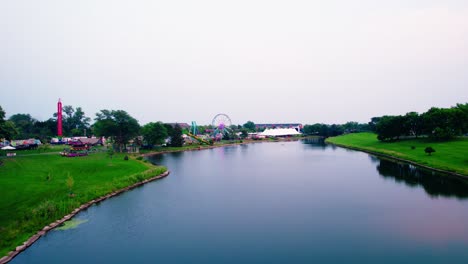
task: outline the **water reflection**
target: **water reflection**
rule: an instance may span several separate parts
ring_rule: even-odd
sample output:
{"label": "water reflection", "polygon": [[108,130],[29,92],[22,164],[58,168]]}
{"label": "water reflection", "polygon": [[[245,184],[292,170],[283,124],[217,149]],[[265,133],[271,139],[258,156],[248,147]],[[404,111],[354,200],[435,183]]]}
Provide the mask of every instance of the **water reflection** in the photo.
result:
{"label": "water reflection", "polygon": [[376,168],[381,176],[388,179],[393,179],[396,183],[401,183],[413,188],[422,186],[428,195],[432,197],[454,197],[460,199],[468,199],[468,181],[457,177],[454,177],[422,169],[410,164],[395,162],[384,159],[380,159],[380,161]]}
{"label": "water reflection", "polygon": [[334,147],[334,145],[329,145],[325,143],[325,139],[323,138],[309,138],[302,140],[303,144],[307,146],[307,147],[319,149],[325,149],[328,147]]}

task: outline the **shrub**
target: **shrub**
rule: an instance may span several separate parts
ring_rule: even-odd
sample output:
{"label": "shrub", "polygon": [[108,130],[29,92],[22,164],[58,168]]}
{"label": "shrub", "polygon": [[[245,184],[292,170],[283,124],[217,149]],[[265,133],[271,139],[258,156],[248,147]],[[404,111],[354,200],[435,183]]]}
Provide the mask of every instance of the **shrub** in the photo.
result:
{"label": "shrub", "polygon": [[411,146],[411,149],[414,150],[415,148],[415,146]]}
{"label": "shrub", "polygon": [[430,155],[434,152],[436,152],[434,151],[436,150],[431,147],[426,147],[424,151],[429,155]]}
{"label": "shrub", "polygon": [[143,158],[144,157],[140,156],[136,158],[136,159],[141,161]]}

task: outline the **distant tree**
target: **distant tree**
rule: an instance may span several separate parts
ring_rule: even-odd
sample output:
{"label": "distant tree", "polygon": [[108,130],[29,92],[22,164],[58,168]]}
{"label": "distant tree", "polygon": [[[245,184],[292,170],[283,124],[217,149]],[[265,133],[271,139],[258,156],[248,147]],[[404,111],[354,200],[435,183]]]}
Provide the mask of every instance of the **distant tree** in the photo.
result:
{"label": "distant tree", "polygon": [[[305,125],[303,128],[303,132],[307,135],[315,135],[323,137],[330,137],[337,136],[343,134],[345,130],[344,125],[334,124],[330,125],[317,123],[316,124],[310,125]],[[356,126],[354,123],[353,126],[358,127],[356,122]]]}
{"label": "distant tree", "polygon": [[[70,136],[75,136],[84,135],[85,130],[89,129],[91,120],[88,116],[87,118],[81,107],[76,107],[76,111],[72,105],[66,105],[63,108],[64,117],[63,115],[63,126],[64,134]],[[53,117],[57,117],[57,113],[55,113]]]}
{"label": "distant tree", "polygon": [[153,123],[155,122],[152,122],[147,124],[142,127],[141,133],[143,136],[145,141],[150,145],[158,145],[163,144],[168,136],[167,130],[163,123],[159,122]]}
{"label": "distant tree", "polygon": [[43,142],[49,142],[52,137],[56,136],[57,128],[57,121],[51,118],[45,121],[37,121],[34,125],[35,137],[40,139]]}
{"label": "distant tree", "polygon": [[251,121],[247,121],[243,126],[245,128],[249,131],[251,132],[255,132],[256,128],[256,127],[255,123]]}
{"label": "distant tree", "polygon": [[400,136],[404,134],[404,117],[400,116],[382,116],[376,126],[376,128],[377,138],[382,141],[393,140],[397,140],[401,137]]}
{"label": "distant tree", "polygon": [[[174,132],[174,127],[172,125],[168,124],[164,124],[164,128],[165,127],[168,134],[170,137]],[[197,129],[200,131],[200,128]]]}
{"label": "distant tree", "polygon": [[19,132],[17,128],[15,127],[14,123],[8,120],[9,121],[5,121],[1,126],[0,124],[0,139],[5,138],[3,139],[11,140],[17,138],[18,138]]}
{"label": "distant tree", "polygon": [[6,113],[5,112],[0,105],[0,140],[3,139],[11,140],[17,136],[18,132],[17,128],[16,128],[14,123],[8,120],[5,120]]}
{"label": "distant tree", "polygon": [[241,138],[244,139],[248,137],[248,133],[246,129],[241,129]]}
{"label": "distant tree", "polygon": [[304,125],[303,130],[304,134],[309,135],[319,135],[322,125],[317,123],[316,124],[310,125]]}
{"label": "distant tree", "polygon": [[5,121],[5,116],[6,114],[2,107],[0,105],[0,125],[2,125]]}
{"label": "distant tree", "polygon": [[181,125],[176,124],[170,136],[170,145],[174,147],[182,147],[184,143],[184,140],[182,136],[182,130],[180,126]]}
{"label": "distant tree", "polygon": [[404,129],[404,133],[407,135],[414,136],[417,138],[421,134],[423,130],[422,123],[422,119],[417,112],[409,112],[404,116],[403,125]]}
{"label": "distant tree", "polygon": [[231,131],[228,130],[224,131],[223,139],[229,140],[233,140],[238,139],[238,137],[236,133],[234,131],[230,130]]}
{"label": "distant tree", "polygon": [[342,125],[342,127],[346,133],[351,133],[360,131],[360,125],[359,123],[354,121],[350,121]]}
{"label": "distant tree", "polygon": [[376,126],[379,121],[380,121],[381,117],[372,117],[370,122],[368,123],[370,131],[376,132]]}
{"label": "distant tree", "polygon": [[335,124],[334,124],[330,126],[328,135],[326,136],[331,137],[332,137],[336,136],[341,135],[344,133],[344,129],[341,125]]}
{"label": "distant tree", "polygon": [[430,155],[434,152],[436,152],[434,151],[436,150],[431,147],[426,147],[424,151],[429,155]]}
{"label": "distant tree", "polygon": [[121,153],[130,139],[132,139],[138,135],[140,128],[137,120],[129,115],[126,111],[120,110],[101,110],[101,112],[96,114],[95,123],[93,127],[94,133],[99,136],[111,137],[116,144],[119,148]]}
{"label": "distant tree", "polygon": [[461,134],[465,125],[462,123],[465,118],[464,117],[463,111],[457,108],[442,109],[433,107],[423,114],[422,117],[424,124],[424,130],[427,135],[431,138],[437,140],[447,140]]}
{"label": "distant tree", "polygon": [[467,134],[468,132],[468,103],[464,103],[466,104],[457,104],[456,107],[460,112],[460,119],[459,121],[462,125],[462,132],[463,134]]}
{"label": "distant tree", "polygon": [[9,119],[9,121],[13,122],[15,127],[17,128],[18,134],[13,138],[18,139],[22,139],[33,138],[35,137],[34,128],[35,124],[37,121],[36,119],[32,118],[30,114],[13,114]]}

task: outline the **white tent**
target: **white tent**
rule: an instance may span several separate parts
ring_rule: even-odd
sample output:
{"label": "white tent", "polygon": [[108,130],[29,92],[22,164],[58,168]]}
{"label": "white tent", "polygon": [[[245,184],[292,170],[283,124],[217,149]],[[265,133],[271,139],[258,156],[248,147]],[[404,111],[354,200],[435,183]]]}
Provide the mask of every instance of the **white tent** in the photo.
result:
{"label": "white tent", "polygon": [[3,150],[13,150],[17,149],[11,146],[6,146],[1,148]]}
{"label": "white tent", "polygon": [[283,136],[302,135],[296,129],[292,128],[279,128],[277,129],[267,129],[258,135],[260,135],[270,137]]}

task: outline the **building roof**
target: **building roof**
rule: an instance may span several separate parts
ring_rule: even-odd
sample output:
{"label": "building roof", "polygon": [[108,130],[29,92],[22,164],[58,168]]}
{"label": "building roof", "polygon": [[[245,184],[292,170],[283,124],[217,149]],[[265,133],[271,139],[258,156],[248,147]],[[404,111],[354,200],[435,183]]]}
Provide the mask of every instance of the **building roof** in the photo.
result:
{"label": "building roof", "polygon": [[95,145],[101,143],[101,139],[99,138],[80,138],[79,140],[82,144]]}
{"label": "building roof", "polygon": [[267,128],[278,127],[286,128],[297,127],[302,127],[302,124],[298,123],[270,123],[266,124],[256,124],[256,128],[263,128],[263,127]]}
{"label": "building roof", "polygon": [[191,126],[189,124],[185,123],[164,123],[170,125],[173,127],[177,126],[175,125],[177,124],[182,128],[190,128]]}

